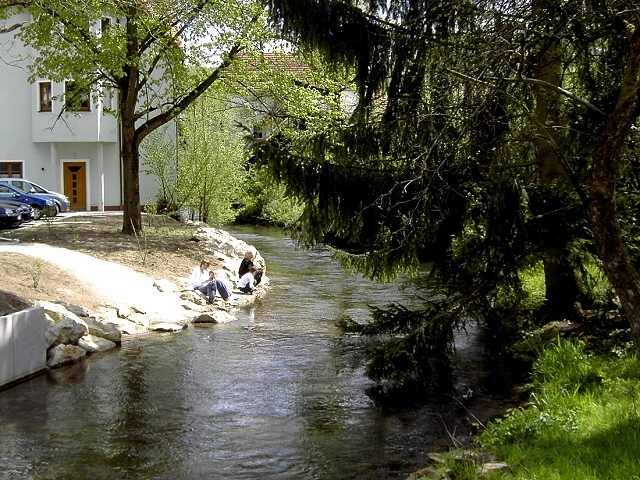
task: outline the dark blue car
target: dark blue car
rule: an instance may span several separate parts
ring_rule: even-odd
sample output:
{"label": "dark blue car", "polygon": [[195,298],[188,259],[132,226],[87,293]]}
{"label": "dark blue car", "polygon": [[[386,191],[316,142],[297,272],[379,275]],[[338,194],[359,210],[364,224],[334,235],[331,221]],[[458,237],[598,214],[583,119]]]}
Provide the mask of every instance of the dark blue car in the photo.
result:
{"label": "dark blue car", "polygon": [[11,201],[15,201],[27,204],[34,208],[35,212],[35,217],[38,218],[42,215],[50,215],[55,213],[54,200],[42,198],[22,192],[8,185],[0,184],[0,202],[6,200]]}

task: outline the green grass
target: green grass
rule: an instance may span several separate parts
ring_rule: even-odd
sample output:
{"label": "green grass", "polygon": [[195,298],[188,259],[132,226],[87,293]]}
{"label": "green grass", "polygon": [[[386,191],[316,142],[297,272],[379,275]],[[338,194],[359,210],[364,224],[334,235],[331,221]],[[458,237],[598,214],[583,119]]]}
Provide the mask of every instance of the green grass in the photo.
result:
{"label": "green grass", "polygon": [[544,269],[543,262],[540,261],[534,265],[520,271],[519,274],[523,289],[527,292],[527,303],[531,309],[539,308],[544,302],[546,298]]}
{"label": "green grass", "polygon": [[625,354],[620,357],[609,358],[587,354],[581,343],[574,341],[560,341],[546,349],[534,365],[529,405],[511,411],[502,419],[492,422],[479,438],[480,445],[511,466],[511,472],[493,474],[490,478],[516,479],[573,480],[591,479],[596,480],[640,480],[640,360],[633,354]]}

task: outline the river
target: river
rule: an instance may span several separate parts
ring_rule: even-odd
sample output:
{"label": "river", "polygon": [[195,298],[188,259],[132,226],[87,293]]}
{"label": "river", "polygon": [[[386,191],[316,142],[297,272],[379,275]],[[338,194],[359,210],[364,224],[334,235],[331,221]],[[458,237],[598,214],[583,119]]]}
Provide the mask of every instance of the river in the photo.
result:
{"label": "river", "polygon": [[[151,335],[126,340],[118,351],[93,356],[80,365],[52,371],[0,393],[0,479],[315,479],[352,479],[405,478],[408,473],[427,462],[427,452],[450,444],[448,432],[453,432],[467,412],[453,401],[403,408],[381,408],[364,393],[371,383],[364,373],[363,358],[365,346],[360,338],[341,335],[333,322],[343,313],[362,320],[368,315],[367,304],[383,305],[392,301],[413,301],[416,292],[395,284],[379,285],[344,271],[325,249],[301,250],[278,230],[239,228],[231,232],[257,247],[266,260],[273,287],[262,303],[239,314],[239,320],[229,324],[190,328],[177,335]],[[483,373],[476,366],[480,360],[477,344],[460,334],[457,373],[466,383]]]}

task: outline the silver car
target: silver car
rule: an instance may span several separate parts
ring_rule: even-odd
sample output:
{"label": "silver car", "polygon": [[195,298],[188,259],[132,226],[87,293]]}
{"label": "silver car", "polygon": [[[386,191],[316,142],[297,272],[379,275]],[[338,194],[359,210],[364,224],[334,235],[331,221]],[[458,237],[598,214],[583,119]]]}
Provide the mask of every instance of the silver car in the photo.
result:
{"label": "silver car", "polygon": [[34,195],[45,199],[49,199],[54,202],[55,214],[68,211],[70,203],[67,197],[60,193],[50,191],[39,185],[31,181],[20,178],[0,178],[0,184],[5,184],[15,188],[25,193]]}

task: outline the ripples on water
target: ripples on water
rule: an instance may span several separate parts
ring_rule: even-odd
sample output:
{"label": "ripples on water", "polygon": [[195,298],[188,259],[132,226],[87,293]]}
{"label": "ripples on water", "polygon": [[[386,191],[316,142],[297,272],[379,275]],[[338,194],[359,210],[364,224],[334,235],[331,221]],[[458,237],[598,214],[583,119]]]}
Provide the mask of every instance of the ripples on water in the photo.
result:
{"label": "ripples on water", "polygon": [[434,404],[400,411],[377,408],[364,392],[371,383],[364,375],[362,341],[356,337],[341,337],[333,322],[343,313],[361,321],[368,316],[367,304],[383,305],[398,300],[410,302],[414,294],[395,285],[378,285],[344,272],[325,249],[300,250],[278,231],[238,229],[237,236],[256,246],[266,259],[273,287],[263,303],[239,315],[239,321],[230,324],[191,328],[178,335],[156,335],[127,340],[118,351],[94,356],[80,365],[59,369],[0,393],[0,479],[94,478],[179,479],[337,479],[402,478],[426,461],[426,453],[445,437],[445,425],[461,413],[451,406]]}

